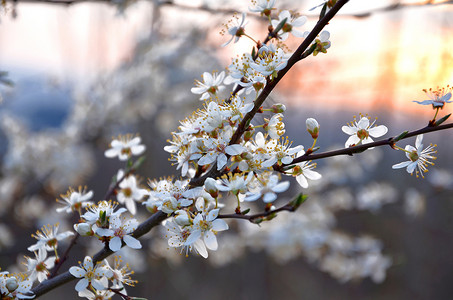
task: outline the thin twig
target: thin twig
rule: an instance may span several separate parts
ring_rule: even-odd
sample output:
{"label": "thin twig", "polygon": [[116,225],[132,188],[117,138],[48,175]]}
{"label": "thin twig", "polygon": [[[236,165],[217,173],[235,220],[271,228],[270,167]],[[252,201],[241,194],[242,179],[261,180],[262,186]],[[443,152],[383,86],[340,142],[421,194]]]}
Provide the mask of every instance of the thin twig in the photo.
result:
{"label": "thin twig", "polygon": [[[316,154],[312,154],[304,155],[294,159],[292,163],[278,167],[279,166],[274,166],[274,169],[280,169],[285,166],[291,165],[305,161],[313,160],[336,156],[343,155],[351,155],[362,152],[368,149],[373,147],[377,147],[386,145],[393,146],[397,137],[397,136],[390,138],[377,141],[370,143],[364,144],[342,149]],[[437,126],[428,126],[421,129],[409,132],[402,138],[400,140],[406,139],[421,134],[437,131],[453,128],[453,123],[446,124]]]}
{"label": "thin twig", "polygon": [[236,213],[234,214],[219,214],[217,218],[222,218],[226,219],[227,218],[242,219],[247,220],[253,223],[257,223],[256,220],[259,219],[263,219],[273,214],[280,213],[278,212],[285,211],[294,212],[296,208],[294,206],[291,202],[279,208],[273,210],[265,211],[264,212],[251,215],[241,214]]}

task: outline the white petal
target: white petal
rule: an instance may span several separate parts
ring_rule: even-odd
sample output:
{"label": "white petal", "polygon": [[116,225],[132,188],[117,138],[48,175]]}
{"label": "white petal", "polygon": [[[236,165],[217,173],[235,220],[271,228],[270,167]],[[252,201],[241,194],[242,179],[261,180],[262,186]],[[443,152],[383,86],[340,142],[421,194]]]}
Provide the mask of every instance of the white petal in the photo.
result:
{"label": "white petal", "polygon": [[276,194],[272,192],[267,192],[269,193],[264,194],[263,198],[263,202],[268,203],[273,202],[277,197],[277,195]]}
{"label": "white petal", "polygon": [[131,148],[131,150],[132,154],[135,155],[139,155],[143,153],[146,149],[147,148],[143,145],[138,145]]}
{"label": "white petal", "polygon": [[207,221],[212,221],[217,218],[218,214],[220,209],[214,209],[212,210],[208,213],[208,214],[206,218]]}
{"label": "white petal", "polygon": [[189,236],[184,244],[186,245],[190,245],[194,243],[199,239],[201,235],[201,231],[199,230],[194,230]]}
{"label": "white petal", "polygon": [[211,74],[212,73],[204,72],[202,76],[203,78],[204,83],[208,85],[209,85],[213,82],[213,78]]}
{"label": "white petal", "polygon": [[244,152],[245,150],[246,149],[242,146],[238,144],[232,144],[234,145],[230,145],[225,148],[225,152],[230,155],[238,155]]}
{"label": "white petal", "polygon": [[290,164],[293,160],[293,158],[289,156],[286,156],[281,159],[282,163],[286,164]]}
{"label": "white petal", "polygon": [[117,149],[109,149],[105,151],[104,154],[107,158],[112,158],[118,155],[118,153],[119,153]]}
{"label": "white petal", "polygon": [[423,147],[422,144],[423,138],[423,134],[419,134],[421,135],[417,135],[415,144],[415,148],[420,149]]}
{"label": "white petal", "polygon": [[112,236],[114,235],[114,231],[110,229],[100,228],[99,227],[96,231],[96,235],[97,234],[100,236]]}
{"label": "white petal", "polygon": [[93,269],[93,263],[91,257],[87,256],[84,258],[83,267],[86,269],[84,270]]}
{"label": "white petal", "polygon": [[308,186],[308,182],[304,175],[299,175],[297,176],[296,177],[296,181],[300,184],[302,188],[307,188]]}
{"label": "white petal", "polygon": [[325,30],[321,32],[320,37],[321,42],[325,42],[325,41],[329,40],[330,37],[330,33],[327,31]]}
{"label": "white petal", "polygon": [[362,117],[357,124],[357,127],[360,129],[367,129],[369,126],[370,125],[369,120],[367,117]]}
{"label": "white petal", "polygon": [[290,182],[288,181],[283,181],[285,182],[281,182],[277,184],[277,185],[272,188],[272,192],[273,191],[277,193],[280,193],[285,191],[289,188],[290,184]]}
{"label": "white petal", "polygon": [[411,162],[407,167],[407,172],[412,174],[414,171],[417,165],[417,162]]}
{"label": "white petal", "polygon": [[406,167],[412,162],[410,161],[406,161],[404,162],[403,162],[396,164],[392,166],[392,169],[397,169]]}
{"label": "white petal", "polygon": [[121,249],[122,243],[120,238],[116,236],[110,240],[109,245],[110,250],[112,250],[114,252],[119,251]]}
{"label": "white petal", "polygon": [[360,141],[360,137],[359,139],[357,135],[351,135],[348,139],[345,144],[345,148],[347,148],[351,146],[352,145],[357,145]]}
{"label": "white petal", "polygon": [[213,232],[209,231],[204,235],[204,241],[206,245],[207,248],[211,250],[217,250],[218,246],[217,240],[215,235]]}
{"label": "white petal", "polygon": [[261,194],[259,193],[252,193],[248,194],[247,192],[246,198],[245,196],[244,201],[254,201],[260,198],[261,196]]}
{"label": "white petal", "polygon": [[197,240],[194,244],[194,246],[196,250],[202,257],[206,258],[208,257],[208,253],[205,246],[204,242],[200,240]]}
{"label": "white petal", "polygon": [[195,94],[202,94],[207,90],[206,87],[202,86],[198,87],[195,87],[191,88],[191,92]]}
{"label": "white petal", "polygon": [[127,235],[123,237],[123,239],[127,246],[133,249],[141,249],[142,247],[140,241],[133,237],[129,235]]}
{"label": "white petal", "polygon": [[321,178],[322,176],[321,174],[315,171],[308,169],[307,169],[303,171],[303,174],[309,179],[313,180],[317,180]]}
{"label": "white petal", "polygon": [[92,279],[91,281],[91,285],[97,290],[104,290],[105,288],[101,281],[100,281],[96,279]]}
{"label": "white petal", "polygon": [[205,165],[210,164],[215,161],[216,157],[217,157],[216,154],[212,153],[209,153],[203,156],[203,157],[199,159],[198,164],[201,165]]}
{"label": "white petal", "polygon": [[81,278],[85,276],[86,272],[85,270],[79,267],[74,266],[69,269],[70,274],[77,278]]}
{"label": "white petal", "polygon": [[376,138],[380,137],[384,135],[388,132],[388,128],[387,127],[383,125],[379,125],[379,126],[374,127],[368,130],[369,134],[373,137]]}
{"label": "white petal", "polygon": [[227,163],[228,160],[225,154],[221,153],[220,153],[217,158],[217,170],[221,170]]}
{"label": "white petal", "polygon": [[212,222],[212,230],[217,231],[221,231],[228,230],[229,228],[228,224],[222,219],[217,219]]}
{"label": "white petal", "polygon": [[88,286],[88,280],[86,278],[82,278],[84,279],[79,280],[75,287],[75,289],[78,293],[79,292],[86,289]]}
{"label": "white petal", "polygon": [[347,134],[352,135],[356,134],[357,132],[358,131],[356,127],[344,126],[342,126],[342,131]]}
{"label": "white petal", "polygon": [[135,200],[129,199],[128,198],[125,202],[125,205],[128,211],[133,215],[137,214],[136,213],[136,205],[134,201]]}

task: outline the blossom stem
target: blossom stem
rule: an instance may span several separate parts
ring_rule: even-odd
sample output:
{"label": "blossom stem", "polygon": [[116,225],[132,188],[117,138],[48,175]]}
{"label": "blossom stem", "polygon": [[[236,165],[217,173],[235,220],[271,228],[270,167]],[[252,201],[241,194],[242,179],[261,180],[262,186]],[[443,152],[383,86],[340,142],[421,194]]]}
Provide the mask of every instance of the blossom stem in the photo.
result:
{"label": "blossom stem", "polygon": [[244,33],[243,36],[245,36],[252,40],[254,43],[258,45],[258,42],[253,38],[249,35]]}
{"label": "blossom stem", "polygon": [[440,107],[437,107],[436,110],[435,114],[433,118],[432,123],[434,123],[438,114]]}

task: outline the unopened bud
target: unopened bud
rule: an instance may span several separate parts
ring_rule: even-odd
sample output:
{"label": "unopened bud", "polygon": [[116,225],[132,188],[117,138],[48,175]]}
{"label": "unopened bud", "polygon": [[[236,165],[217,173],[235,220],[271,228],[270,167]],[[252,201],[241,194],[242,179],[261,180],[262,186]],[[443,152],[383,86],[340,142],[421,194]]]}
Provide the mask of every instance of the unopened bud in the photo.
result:
{"label": "unopened bud", "polygon": [[313,139],[314,139],[318,138],[319,132],[319,127],[320,127],[317,121],[313,118],[309,118],[306,120],[306,124],[307,130],[311,135]]}
{"label": "unopened bud", "polygon": [[286,106],[284,104],[278,103],[279,104],[274,104],[272,107],[272,112],[275,113],[282,113],[286,111]]}
{"label": "unopened bud", "polygon": [[243,138],[245,142],[246,142],[253,138],[255,134],[255,131],[252,127],[252,129],[245,131]]}
{"label": "unopened bud", "polygon": [[5,285],[9,292],[12,293],[17,289],[19,285],[18,284],[17,279],[14,277],[10,277],[6,280],[6,284]]}
{"label": "unopened bud", "polygon": [[93,234],[93,232],[91,228],[91,225],[87,223],[77,223],[79,224],[74,224],[74,228],[76,232],[77,232],[82,236],[92,236]]}
{"label": "unopened bud", "polygon": [[182,210],[177,210],[175,213],[175,221],[178,225],[183,226],[190,225],[190,220],[188,215],[186,211]]}
{"label": "unopened bud", "polygon": [[218,195],[218,189],[216,185],[217,183],[215,179],[210,177],[206,179],[204,184],[205,188],[205,189],[212,197],[216,198]]}

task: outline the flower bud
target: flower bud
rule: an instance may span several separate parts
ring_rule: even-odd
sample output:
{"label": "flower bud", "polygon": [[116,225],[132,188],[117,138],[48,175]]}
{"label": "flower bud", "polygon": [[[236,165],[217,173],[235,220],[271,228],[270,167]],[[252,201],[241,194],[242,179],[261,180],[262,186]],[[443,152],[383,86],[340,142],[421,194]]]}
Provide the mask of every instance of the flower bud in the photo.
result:
{"label": "flower bud", "polygon": [[306,121],[306,126],[307,130],[311,135],[313,139],[314,139],[318,138],[319,132],[319,127],[320,127],[317,121],[313,118],[308,118]]}
{"label": "flower bud", "polygon": [[218,189],[216,185],[216,180],[210,177],[206,179],[204,185],[205,185],[205,189],[212,197],[216,198],[218,195]]}
{"label": "flower bud", "polygon": [[93,232],[91,228],[91,225],[87,223],[81,223],[77,224],[74,224],[74,228],[76,232],[77,232],[82,236],[92,236],[93,234]]}
{"label": "flower bud", "polygon": [[188,215],[186,211],[182,210],[177,210],[175,213],[175,221],[178,225],[183,226],[190,225],[190,220]]}
{"label": "flower bud", "polygon": [[273,113],[282,113],[286,111],[286,106],[284,104],[278,103],[279,104],[274,104],[271,108]]}
{"label": "flower bud", "polygon": [[9,292],[11,293],[15,291],[18,287],[19,286],[16,278],[14,277],[10,277],[6,280],[6,284],[5,285]]}

